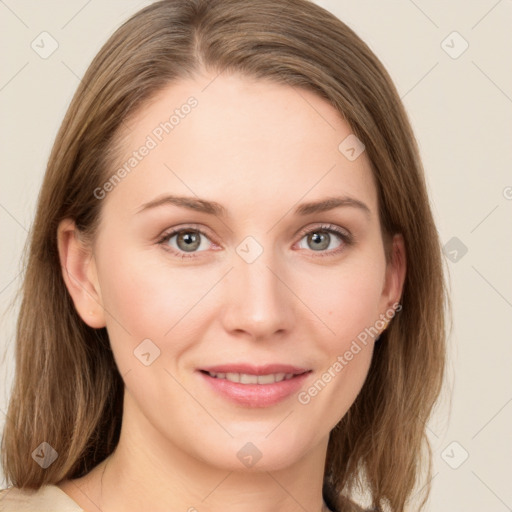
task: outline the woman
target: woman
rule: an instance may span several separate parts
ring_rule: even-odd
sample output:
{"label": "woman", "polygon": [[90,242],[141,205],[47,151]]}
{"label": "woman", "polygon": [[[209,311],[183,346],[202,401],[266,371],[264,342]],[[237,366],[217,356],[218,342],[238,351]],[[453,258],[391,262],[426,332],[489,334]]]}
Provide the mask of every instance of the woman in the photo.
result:
{"label": "woman", "polygon": [[414,135],[393,83],[375,55],[343,22],[314,4],[304,0],[163,0],[143,9],[117,30],[92,62],[66,114],[49,161],[32,232],[17,333],[16,374],[2,442],[2,467],[11,486],[0,494],[3,510],[16,510],[25,502],[33,511],[59,505],[61,510],[108,511],[125,510],[255,510],[291,511],[403,510],[422,482],[422,449],[428,448],[424,427],[441,388],[445,354],[444,307],[446,300],[441,254]]}

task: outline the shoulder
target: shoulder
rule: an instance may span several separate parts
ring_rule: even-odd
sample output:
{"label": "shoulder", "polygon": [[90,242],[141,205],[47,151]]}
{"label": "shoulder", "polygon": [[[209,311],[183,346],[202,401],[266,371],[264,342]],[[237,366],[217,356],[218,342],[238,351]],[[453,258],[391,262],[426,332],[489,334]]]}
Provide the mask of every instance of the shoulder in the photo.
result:
{"label": "shoulder", "polygon": [[50,510],[53,512],[84,512],[83,509],[56,485],[49,484],[41,486],[38,490],[19,488],[14,486],[0,490],[0,512],[41,512]]}

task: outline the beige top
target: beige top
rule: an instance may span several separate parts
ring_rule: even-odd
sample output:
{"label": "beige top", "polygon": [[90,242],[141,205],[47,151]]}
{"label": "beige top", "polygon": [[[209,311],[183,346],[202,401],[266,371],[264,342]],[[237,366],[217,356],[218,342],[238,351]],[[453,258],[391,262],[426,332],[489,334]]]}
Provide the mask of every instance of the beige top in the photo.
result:
{"label": "beige top", "polygon": [[[49,484],[43,486],[36,491],[25,489],[20,489],[12,486],[5,489],[0,489],[0,512],[85,512],[81,507],[56,485]],[[365,510],[350,502],[351,507],[346,510],[365,512]],[[366,511],[370,512],[376,511]]]}
{"label": "beige top", "polygon": [[8,488],[0,490],[0,512],[84,512],[82,508],[63,491],[58,486],[50,484],[42,486],[39,490],[27,489],[22,489],[12,486]]}

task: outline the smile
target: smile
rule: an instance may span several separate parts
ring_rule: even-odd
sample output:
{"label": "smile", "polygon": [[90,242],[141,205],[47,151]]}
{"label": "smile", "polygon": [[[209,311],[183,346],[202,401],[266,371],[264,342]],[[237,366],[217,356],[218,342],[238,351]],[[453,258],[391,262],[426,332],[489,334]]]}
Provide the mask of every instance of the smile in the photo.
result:
{"label": "smile", "polygon": [[[214,394],[233,404],[251,408],[263,408],[278,404],[300,391],[312,371],[302,368],[298,368],[287,365],[269,365],[261,367],[248,367],[248,365],[226,365],[226,367],[219,367],[207,369],[202,369],[197,372],[201,379]],[[221,371],[228,369],[232,371]],[[288,371],[277,371],[284,369]]]}
{"label": "smile", "polygon": [[231,382],[246,384],[258,384],[262,385],[271,384],[285,380],[288,380],[294,377],[294,373],[279,373],[263,375],[256,375],[245,373],[222,373],[206,372],[212,377],[220,379],[225,379]]}

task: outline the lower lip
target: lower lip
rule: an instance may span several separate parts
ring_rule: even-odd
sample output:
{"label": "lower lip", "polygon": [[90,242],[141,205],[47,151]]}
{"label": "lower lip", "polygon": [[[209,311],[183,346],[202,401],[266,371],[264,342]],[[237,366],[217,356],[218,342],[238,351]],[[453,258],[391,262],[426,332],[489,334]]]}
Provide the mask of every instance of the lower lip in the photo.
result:
{"label": "lower lip", "polygon": [[287,398],[299,390],[310,373],[308,372],[295,376],[290,379],[270,384],[244,384],[228,381],[230,380],[211,377],[208,373],[198,372],[202,377],[215,391],[234,402],[247,407],[266,407],[274,405]]}

